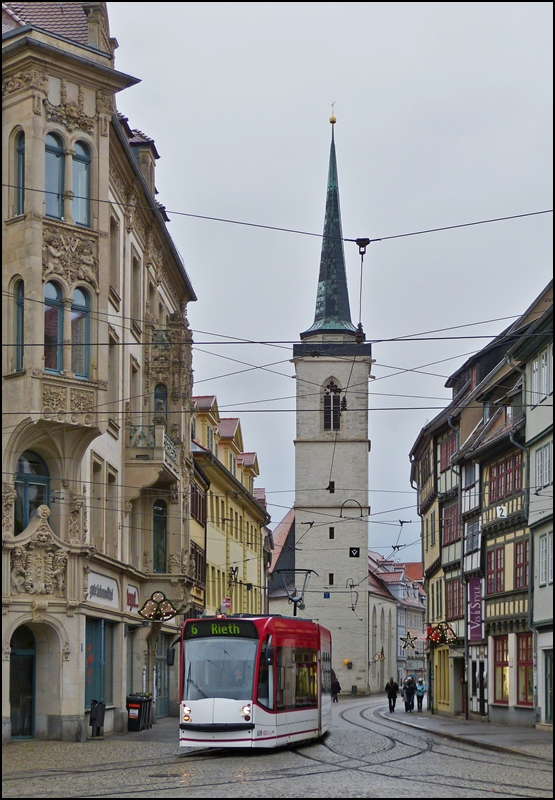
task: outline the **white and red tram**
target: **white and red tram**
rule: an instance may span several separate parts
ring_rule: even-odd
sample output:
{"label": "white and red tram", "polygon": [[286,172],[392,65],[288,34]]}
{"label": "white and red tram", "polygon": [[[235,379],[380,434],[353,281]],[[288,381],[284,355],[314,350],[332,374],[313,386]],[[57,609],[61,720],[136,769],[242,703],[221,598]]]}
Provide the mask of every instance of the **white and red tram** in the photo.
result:
{"label": "white and red tram", "polygon": [[321,737],[330,730],[332,713],[331,702],[331,633],[314,621],[282,616],[231,615],[226,617],[191,619],[184,621],[181,636],[180,671],[180,745],[186,747],[236,747],[271,748]]}

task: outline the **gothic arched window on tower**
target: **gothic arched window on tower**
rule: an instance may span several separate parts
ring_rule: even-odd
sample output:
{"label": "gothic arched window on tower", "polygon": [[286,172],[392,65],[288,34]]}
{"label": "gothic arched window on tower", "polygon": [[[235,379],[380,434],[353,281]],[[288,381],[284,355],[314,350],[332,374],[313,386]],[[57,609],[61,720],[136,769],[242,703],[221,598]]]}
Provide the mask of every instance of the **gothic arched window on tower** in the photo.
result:
{"label": "gothic arched window on tower", "polygon": [[334,381],[330,381],[325,388],[324,395],[324,430],[340,431],[340,396],[341,390]]}

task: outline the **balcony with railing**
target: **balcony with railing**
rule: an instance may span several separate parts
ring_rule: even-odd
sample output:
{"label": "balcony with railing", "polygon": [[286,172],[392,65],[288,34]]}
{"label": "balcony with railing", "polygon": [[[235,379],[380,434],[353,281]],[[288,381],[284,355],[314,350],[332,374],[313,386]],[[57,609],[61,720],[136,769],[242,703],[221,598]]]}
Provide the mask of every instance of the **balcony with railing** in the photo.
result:
{"label": "balcony with railing", "polygon": [[165,424],[156,422],[151,425],[143,425],[131,422],[128,426],[128,443],[126,449],[126,483],[129,487],[128,493],[131,497],[137,489],[167,483],[174,483],[180,476],[179,461],[179,445],[168,436]]}

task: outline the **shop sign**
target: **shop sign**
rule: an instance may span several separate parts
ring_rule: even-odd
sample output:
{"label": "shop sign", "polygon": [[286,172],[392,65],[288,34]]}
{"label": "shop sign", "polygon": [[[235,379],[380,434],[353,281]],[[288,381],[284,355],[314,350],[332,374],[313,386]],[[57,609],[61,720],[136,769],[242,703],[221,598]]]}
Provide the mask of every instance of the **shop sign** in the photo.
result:
{"label": "shop sign", "polygon": [[89,602],[106,607],[115,609],[119,609],[119,591],[117,581],[113,579],[90,570],[88,577],[88,589],[86,598]]}
{"label": "shop sign", "polygon": [[471,578],[468,583],[469,587],[469,641],[473,642],[482,640],[482,621],[481,610],[482,606],[481,589],[481,578]]}
{"label": "shop sign", "polygon": [[133,613],[137,611],[139,607],[139,591],[137,587],[128,583],[126,586],[125,609],[128,613]]}

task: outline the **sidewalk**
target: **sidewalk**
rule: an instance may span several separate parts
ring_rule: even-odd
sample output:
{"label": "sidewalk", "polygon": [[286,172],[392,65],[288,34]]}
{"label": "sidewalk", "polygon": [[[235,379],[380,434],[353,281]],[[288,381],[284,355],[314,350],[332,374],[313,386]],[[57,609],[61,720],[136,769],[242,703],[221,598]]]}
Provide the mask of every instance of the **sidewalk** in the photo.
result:
{"label": "sidewalk", "polygon": [[553,735],[550,731],[521,726],[506,726],[485,722],[475,722],[459,718],[444,717],[427,711],[406,713],[402,703],[398,703],[394,713],[389,713],[387,708],[380,712],[381,717],[402,725],[414,728],[486,749],[531,756],[547,760],[553,761]]}

